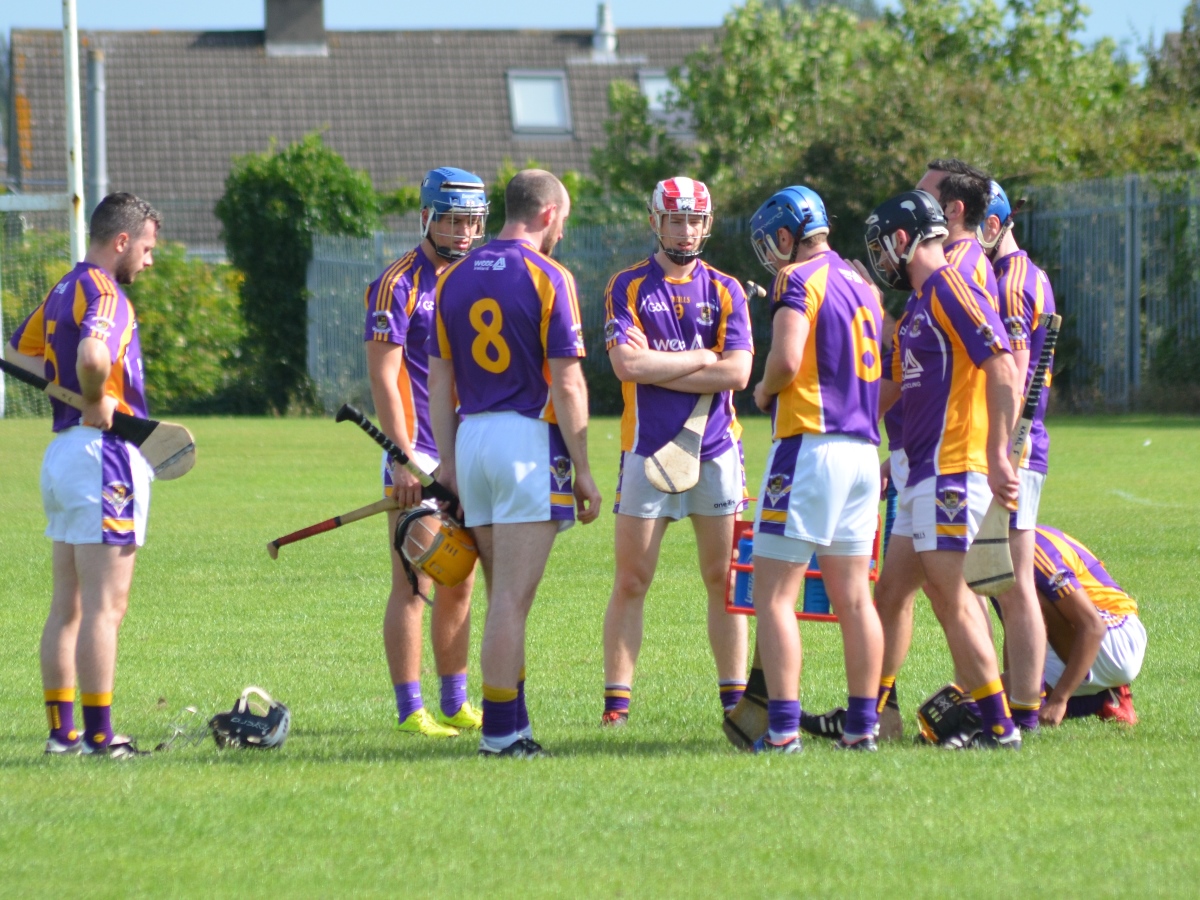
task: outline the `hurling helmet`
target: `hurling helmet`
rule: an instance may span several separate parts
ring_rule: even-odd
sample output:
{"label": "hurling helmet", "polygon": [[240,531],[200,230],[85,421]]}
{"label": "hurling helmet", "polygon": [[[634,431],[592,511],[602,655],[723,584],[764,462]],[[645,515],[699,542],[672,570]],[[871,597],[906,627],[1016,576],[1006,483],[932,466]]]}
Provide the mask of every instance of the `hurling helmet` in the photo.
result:
{"label": "hurling helmet", "polygon": [[[394,546],[408,567],[424,573],[440,586],[453,587],[463,582],[473,571],[478,554],[475,543],[466,528],[445,513],[428,507],[418,507],[401,515],[394,536]],[[411,580],[416,594],[415,577]]]}
{"label": "hurling helmet", "polygon": [[992,251],[1003,238],[1006,229],[1002,228],[993,241],[989,243],[984,238],[983,226],[989,217],[996,216],[999,220],[1002,226],[1007,225],[1013,213],[1011,204],[1005,192],[1000,184],[993,180],[990,185],[989,203],[984,216],[984,220],[977,228],[977,237],[984,250]]}
{"label": "hurling helmet", "polygon": [[[465,170],[451,167],[441,167],[428,172],[421,183],[420,192],[420,204],[422,212],[429,211],[422,224],[422,239],[428,238],[431,224],[446,213],[472,217],[474,226],[471,247],[482,240],[484,236],[489,205],[483,181],[477,176]],[[465,256],[469,249],[461,251],[452,247],[444,248],[431,241],[438,255],[446,259],[453,260]]]}
{"label": "hurling helmet", "polygon": [[[780,190],[763,203],[750,219],[751,243],[759,260],[768,271],[775,272],[779,266],[789,264],[795,257],[799,242],[803,239],[830,233],[830,224],[824,203],[816,192],[805,186],[795,185]],[[790,255],[785,257],[776,246],[775,237],[779,228],[787,228],[796,242]]]}
{"label": "hurling helmet", "polygon": [[[681,176],[657,182],[648,206],[654,223],[654,232],[665,255],[677,265],[685,265],[700,256],[711,233],[713,221],[713,206],[711,196],[705,183]],[[677,213],[702,216],[704,220],[702,233],[694,249],[686,251],[666,248],[663,238],[663,226],[666,216]]]}
{"label": "hurling helmet", "polygon": [[[927,191],[914,190],[901,193],[879,205],[866,220],[865,240],[871,265],[878,277],[892,288],[906,290],[913,289],[907,271],[907,265],[919,244],[930,239],[943,240],[948,234],[946,218],[938,201]],[[909,246],[903,256],[896,251],[895,233],[903,230],[910,238]]]}
{"label": "hurling helmet", "polygon": [[[257,686],[248,686],[243,692],[230,711],[213,716],[208,725],[219,748],[237,747],[274,748],[282,746],[288,734],[290,726],[290,712],[286,706],[270,697],[267,692]],[[259,700],[251,700],[250,695],[256,695]]]}

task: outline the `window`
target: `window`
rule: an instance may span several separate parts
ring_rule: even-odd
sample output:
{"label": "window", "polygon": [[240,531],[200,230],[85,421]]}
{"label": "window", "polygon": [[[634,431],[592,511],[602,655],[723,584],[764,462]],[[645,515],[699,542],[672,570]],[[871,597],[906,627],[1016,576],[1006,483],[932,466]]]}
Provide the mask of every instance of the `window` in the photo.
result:
{"label": "window", "polygon": [[686,137],[691,136],[691,117],[686,111],[668,109],[669,104],[678,98],[678,91],[665,69],[644,69],[638,71],[638,80],[640,89],[647,102],[651,121],[665,125],[667,132],[672,135]]}
{"label": "window", "polygon": [[571,124],[566,75],[564,71],[509,71],[508,82],[512,129],[519,133],[566,134],[571,132]]}

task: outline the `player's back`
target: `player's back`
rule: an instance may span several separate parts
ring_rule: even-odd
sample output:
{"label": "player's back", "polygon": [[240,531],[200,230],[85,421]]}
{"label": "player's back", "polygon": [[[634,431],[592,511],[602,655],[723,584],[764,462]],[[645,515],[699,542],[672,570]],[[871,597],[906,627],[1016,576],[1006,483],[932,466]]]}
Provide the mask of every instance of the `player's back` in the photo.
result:
{"label": "player's back", "polygon": [[774,437],[780,438],[803,434],[839,434],[853,436],[878,444],[879,381],[882,373],[881,350],[882,309],[869,286],[836,252],[830,250],[781,270],[774,283],[772,311],[787,306],[809,319],[810,328],[797,377],[777,397],[774,414]]}
{"label": "player's back", "polygon": [[1046,525],[1037,525],[1035,537],[1035,583],[1038,590],[1053,600],[1070,593],[1077,585],[1086,591],[1090,600],[1098,609],[1112,617],[1138,614],[1137,604],[1109,574],[1101,561],[1079,541],[1059,530]]}
{"label": "player's back", "polygon": [[452,360],[461,414],[468,415],[485,412],[514,411],[526,416],[555,421],[550,396],[549,357],[583,357],[582,329],[574,280],[568,270],[523,240],[493,240],[448,268],[439,279],[436,297],[436,346],[431,345],[431,354]]}

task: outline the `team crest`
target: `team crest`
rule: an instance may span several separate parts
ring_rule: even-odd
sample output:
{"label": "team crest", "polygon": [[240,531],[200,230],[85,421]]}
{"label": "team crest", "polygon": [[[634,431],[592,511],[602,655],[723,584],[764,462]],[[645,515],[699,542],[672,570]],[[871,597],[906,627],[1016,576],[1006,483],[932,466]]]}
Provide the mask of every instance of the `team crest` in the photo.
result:
{"label": "team crest", "polygon": [[956,488],[945,488],[940,492],[940,496],[935,496],[935,502],[939,509],[952,521],[957,518],[958,514],[965,509],[963,492]]}
{"label": "team crest", "polygon": [[984,341],[989,346],[997,342],[997,338],[993,329],[990,325],[984,324],[979,329],[979,333]]}
{"label": "team crest", "polygon": [[697,306],[697,320],[699,324],[707,326],[713,324],[715,318],[714,314],[715,308],[710,302],[702,301]]}
{"label": "team crest", "polygon": [[1018,317],[1011,317],[1007,319],[1008,325],[1008,332],[1011,339],[1018,340],[1024,338],[1024,326],[1022,320]]}
{"label": "team crest", "polygon": [[557,490],[561,492],[567,488],[570,482],[572,470],[572,464],[570,458],[565,456],[557,456],[552,459],[553,469],[552,475]]}
{"label": "team crest", "polygon": [[1050,579],[1050,586],[1053,592],[1058,592],[1066,585],[1068,574],[1067,570],[1058,569]]}
{"label": "team crest", "polygon": [[790,492],[791,488],[790,484],[785,486],[785,476],[781,474],[774,474],[768,480],[766,486],[767,497],[769,504],[773,506],[777,504],[780,499]]}
{"label": "team crest", "polygon": [[916,338],[920,334],[923,315],[916,315],[911,321],[902,331],[904,331],[906,337]]}
{"label": "team crest", "polygon": [[375,323],[372,331],[378,334],[384,334],[388,333],[390,329],[389,324],[389,317],[387,311],[377,311],[375,314]]}
{"label": "team crest", "polygon": [[129,485],[119,482],[113,482],[102,489],[102,498],[110,507],[114,517],[120,517],[133,498],[132,490]]}
{"label": "team crest", "polygon": [[606,322],[604,335],[606,342],[610,342],[615,339],[617,330],[617,322],[615,319],[611,319]]}

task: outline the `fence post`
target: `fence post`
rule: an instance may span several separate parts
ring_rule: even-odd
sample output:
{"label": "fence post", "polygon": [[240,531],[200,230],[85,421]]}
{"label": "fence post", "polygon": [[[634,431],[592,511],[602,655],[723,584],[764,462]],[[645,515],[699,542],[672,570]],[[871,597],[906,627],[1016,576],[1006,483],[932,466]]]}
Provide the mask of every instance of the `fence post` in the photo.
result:
{"label": "fence post", "polygon": [[1140,291],[1140,244],[1137,217],[1137,175],[1127,175],[1125,179],[1125,351],[1126,354],[1123,383],[1123,407],[1129,409],[1132,387],[1136,387],[1137,358],[1135,341],[1139,340],[1139,310],[1138,295]]}

